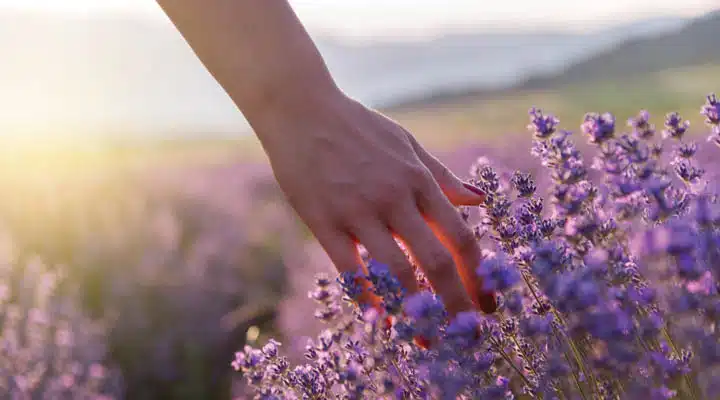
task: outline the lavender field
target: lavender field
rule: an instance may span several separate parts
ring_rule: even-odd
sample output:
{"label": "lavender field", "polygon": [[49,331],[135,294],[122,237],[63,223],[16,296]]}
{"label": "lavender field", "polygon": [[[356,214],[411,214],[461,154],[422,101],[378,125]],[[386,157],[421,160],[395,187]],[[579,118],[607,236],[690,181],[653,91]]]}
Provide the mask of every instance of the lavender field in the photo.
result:
{"label": "lavender field", "polygon": [[[306,49],[280,34],[296,21],[265,23],[267,0],[242,5],[259,13],[215,12],[203,2],[154,2],[150,0],[0,0],[0,307],[0,400],[532,400],[720,400],[720,100],[720,11],[713,0],[606,1],[589,5],[558,0],[519,3],[466,1],[288,0],[345,95],[398,121],[401,140],[418,139],[406,156],[425,176],[428,187],[445,178],[475,194],[473,205],[444,210],[457,229],[467,222],[465,247],[482,248],[481,260],[464,261],[463,282],[479,281],[468,297],[485,299],[481,312],[446,305],[423,273],[443,263],[411,254],[434,237],[427,235],[396,248],[392,246],[393,227],[377,224],[413,287],[407,290],[393,274],[397,267],[382,264],[361,246],[357,272],[340,272],[289,204],[247,119],[259,130],[358,131],[381,132],[307,104],[309,117],[295,110],[297,103],[271,100],[304,75],[300,56],[264,63],[260,51],[244,52],[237,44],[267,28],[268,52],[276,42]],[[344,156],[323,164],[300,134],[287,141],[263,138],[276,167],[286,160],[291,173],[277,172],[285,189],[317,193],[319,164],[350,170],[341,180],[354,182],[368,162],[350,169]],[[399,196],[394,189],[407,181],[378,170],[398,185],[363,184],[393,203]],[[241,16],[249,21],[209,23],[191,39],[195,18],[207,10],[209,19]],[[219,51],[218,58],[261,66],[258,76],[245,67],[211,66]],[[232,40],[223,33],[201,50],[212,30],[241,27]],[[424,147],[464,181],[458,183],[427,155],[416,158]],[[343,196],[335,205],[346,206],[361,198],[331,187]],[[308,200],[323,218],[333,214],[317,198]],[[308,162],[291,165],[300,147]],[[357,210],[346,211],[347,219],[359,219]],[[218,9],[241,2],[217,1]],[[271,141],[286,145],[273,153]],[[361,147],[342,145],[352,155]],[[284,8],[280,0],[267,9]],[[412,212],[429,208],[412,204]]]}
{"label": "lavender field", "polygon": [[[242,377],[230,365],[245,344],[265,345],[271,337],[281,341],[289,363],[306,363],[307,343],[326,327],[312,317],[317,303],[308,296],[319,272],[335,276],[332,264],[285,203],[266,163],[251,145],[240,150],[230,144],[220,152],[205,152],[157,150],[131,156],[106,153],[71,162],[57,154],[42,154],[42,163],[27,155],[22,172],[4,167],[0,180],[6,194],[0,199],[0,220],[2,224],[3,321],[2,390],[26,398],[82,398],[179,399],[243,397],[249,388]],[[511,182],[516,169],[533,175],[539,197],[555,186],[557,177],[546,172],[542,158],[531,157],[533,133],[521,131],[506,137],[518,146],[502,145],[484,133],[470,146],[437,146],[436,155],[460,176],[487,186],[482,167],[491,167],[499,182]],[[537,367],[522,352],[525,346],[549,346],[548,342],[518,336],[519,342],[504,349],[516,364],[496,360],[490,372],[503,375],[504,399],[509,391],[528,391],[549,398],[571,381],[543,383],[536,377],[506,370],[512,366],[528,372]],[[683,137],[701,145],[693,160],[703,168],[708,192],[716,187],[718,147],[704,140],[711,133],[697,109],[687,116],[693,126]],[[515,287],[503,299],[502,314],[519,324],[540,323],[530,302],[520,315],[508,308],[512,298],[525,292]],[[591,168],[594,145],[576,128],[575,147],[586,156],[588,178],[597,179],[603,174]],[[482,244],[489,249],[504,243],[487,239],[508,233],[510,221],[497,221],[490,225]],[[654,141],[667,143],[661,160],[667,161],[673,157],[673,137],[660,141],[664,112],[652,114],[657,130]],[[471,212],[472,221],[493,210],[489,204]],[[345,392],[358,387],[324,374]],[[360,398],[377,398],[379,388],[372,384]],[[300,392],[284,391],[262,398],[290,398]],[[616,137],[633,130],[618,119]],[[499,322],[498,316],[478,319],[479,326]],[[410,122],[417,114],[397,114],[396,118]],[[684,276],[679,282],[690,286],[702,284]],[[516,117],[519,125],[527,125],[527,112]],[[639,231],[656,223],[643,222],[633,226]],[[426,390],[437,390],[428,376]],[[425,398],[416,392],[400,398]],[[438,392],[422,392],[435,399]],[[552,303],[563,298],[547,298]]]}
{"label": "lavender field", "polygon": [[[7,195],[0,200],[0,218],[3,230],[2,265],[8,287],[4,287],[3,329],[11,329],[10,320],[16,317],[15,305],[20,305],[29,318],[40,314],[43,320],[18,332],[6,331],[2,339],[7,347],[3,356],[3,392],[49,396],[57,381],[69,382],[70,398],[85,398],[85,370],[78,370],[70,361],[54,370],[46,368],[55,363],[54,351],[66,351],[54,342],[68,323],[77,335],[70,350],[80,350],[77,361],[88,368],[105,361],[108,371],[122,371],[122,380],[115,379],[108,394],[118,398],[148,399],[165,398],[220,398],[229,391],[229,362],[235,349],[242,345],[249,326],[273,331],[275,311],[286,289],[286,253],[299,238],[299,227],[280,198],[266,166],[249,163],[178,163],[169,159],[139,167],[125,161],[110,163],[107,158],[101,163],[90,161],[71,166],[61,160],[46,158],[47,166],[37,163],[21,172],[5,168],[0,179]],[[74,305],[67,310],[54,310],[44,302],[38,309],[33,304],[35,286],[45,287],[45,279],[27,271],[45,271],[54,277],[54,295]],[[101,325],[104,333],[96,338],[97,345],[81,337],[90,333],[88,324]],[[26,284],[27,275],[37,283]],[[56,349],[46,354],[43,349]]]}
{"label": "lavender field", "polygon": [[[531,299],[517,283],[501,296],[501,310],[496,316],[467,316],[465,323],[523,334],[502,336],[499,343],[482,342],[473,363],[487,363],[483,382],[468,383],[466,374],[427,376],[428,366],[416,357],[437,362],[438,353],[379,335],[380,344],[399,351],[396,360],[420,385],[408,388],[406,376],[386,367],[370,368],[342,351],[339,364],[329,364],[327,357],[352,338],[343,335],[320,358],[307,359],[327,325],[313,317],[318,303],[307,295],[334,291],[325,282],[318,293],[314,276],[321,273],[336,277],[332,263],[286,203],[255,137],[198,139],[113,141],[22,138],[7,136],[0,150],[0,310],[0,393],[14,399],[244,399],[258,386],[266,390],[260,398],[404,398],[454,398],[453,391],[463,387],[465,398],[543,398],[638,398],[617,393],[619,383],[609,378],[618,371],[641,374],[652,381],[641,394],[653,398],[709,398],[715,364],[681,358],[700,352],[712,354],[714,342],[703,335],[703,348],[688,346],[668,354],[657,341],[645,343],[654,351],[640,354],[633,348],[612,349],[650,363],[660,363],[671,370],[660,373],[655,369],[630,370],[627,364],[606,365],[589,387],[590,373],[580,367],[595,361],[588,353],[608,351],[608,340],[587,335],[582,327],[546,320],[550,307],[562,314],[562,301],[575,295],[572,291],[556,294],[543,285],[545,299]],[[612,137],[599,150],[607,158],[614,145],[643,145],[623,142],[623,134],[638,137],[639,128],[624,123],[644,108],[650,110],[656,133],[646,144],[665,142],[665,151],[656,158],[680,186],[667,197],[675,199],[689,187],[688,201],[717,189],[719,149],[706,141],[714,117],[699,110],[708,92],[717,91],[718,62],[695,62],[678,67],[538,88],[521,88],[438,98],[384,109],[463,179],[469,179],[488,192],[515,202],[513,214],[528,205],[517,197],[515,170],[534,176],[535,197],[545,199],[543,218],[569,218],[552,197],[557,195],[558,170],[540,144],[539,158],[530,154],[540,125],[528,131],[528,108],[539,105],[562,120],[562,127],[573,131],[571,147],[559,136],[554,142],[566,156],[584,155],[585,180],[600,187],[609,185],[593,158],[598,149],[581,127],[586,112],[612,112],[616,118]],[[482,247],[507,256],[531,276],[536,275],[512,246],[531,247],[536,222],[502,212],[486,223],[498,205],[491,202],[468,212],[469,221],[482,233]],[[615,218],[606,208],[611,201],[630,203],[625,211],[638,218],[616,222],[634,233],[662,223],[642,218],[643,195],[633,192],[624,200],[611,190],[603,205],[586,203],[603,221]],[[699,143],[692,166],[674,162],[678,139],[662,139],[666,113],[677,111],[692,124],[681,139]],[[588,345],[581,361],[547,359],[548,349],[576,344],[545,335],[528,335],[527,329],[543,330],[550,325]],[[629,163],[626,148],[617,161],[629,178],[620,191],[634,188],[641,162]],[[685,275],[670,278],[671,288],[707,287],[710,275],[697,282]],[[687,303],[712,318],[716,293]],[[388,362],[361,338],[352,339],[365,348],[362,358],[381,364]],[[664,322],[673,320],[664,303],[645,305],[642,312],[657,311]],[[692,325],[716,332],[705,320],[683,314]],[[283,358],[266,358],[274,349],[271,338],[282,342]],[[658,322],[628,314],[628,320],[639,326]],[[590,245],[607,250],[607,243],[625,243],[617,238],[603,242],[592,239]],[[348,381],[348,372],[368,376],[370,380]],[[559,227],[553,238],[565,244],[569,239]],[[512,268],[494,263],[499,279]],[[707,366],[711,375],[693,375],[698,365]],[[569,323],[587,315],[569,313],[562,320]],[[247,344],[264,348],[264,355],[243,348]],[[261,372],[246,360],[263,359]],[[696,268],[715,269],[715,258]],[[635,287],[624,281],[618,289],[621,293]],[[681,184],[677,174],[685,174],[692,185]],[[371,314],[360,318],[375,330]],[[296,370],[289,366],[311,361],[311,365]],[[579,263],[580,249],[573,246],[574,262]],[[445,380],[453,387],[437,387],[438,379]],[[334,301],[323,305],[336,312]],[[448,358],[452,365],[468,361]],[[438,338],[453,330],[446,326]],[[659,167],[653,174],[667,176]],[[529,350],[540,355],[530,360]],[[541,364],[558,370],[541,370]]]}
{"label": "lavender field", "polygon": [[[327,326],[304,346],[304,361],[296,362],[297,340],[270,339],[257,348],[248,345],[238,352],[232,366],[244,375],[256,398],[409,399],[713,399],[720,395],[720,343],[717,324],[720,221],[717,155],[720,145],[720,101],[711,94],[700,110],[705,126],[690,130],[691,123],[676,112],[667,113],[657,126],[644,109],[624,125],[609,113],[586,113],[577,134],[562,129],[557,118],[532,107],[528,127],[535,166],[511,148],[482,151],[492,156],[476,158],[468,172],[472,183],[488,195],[479,209],[460,208],[484,248],[484,257],[476,271],[483,282],[483,290],[495,291],[501,301],[498,309],[486,315],[472,310],[449,316],[440,298],[430,288],[409,294],[387,267],[366,255],[367,268],[341,274],[319,273],[308,296],[317,306],[315,317]],[[377,303],[359,303],[367,290],[377,298]]]}

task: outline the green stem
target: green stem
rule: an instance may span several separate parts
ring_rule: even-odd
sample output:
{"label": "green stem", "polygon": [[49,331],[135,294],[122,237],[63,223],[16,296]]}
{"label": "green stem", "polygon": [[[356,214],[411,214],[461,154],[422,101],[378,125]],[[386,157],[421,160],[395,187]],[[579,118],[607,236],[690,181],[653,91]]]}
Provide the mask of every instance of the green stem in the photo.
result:
{"label": "green stem", "polygon": [[[687,374],[683,375],[683,379],[688,388],[691,399],[696,400],[700,397],[698,397],[699,390]],[[676,357],[680,357],[681,354],[678,348],[675,344],[671,336],[668,331],[666,326],[663,326],[661,330],[662,334],[667,341]]]}
{"label": "green stem", "polygon": [[500,344],[494,341],[493,342],[498,351],[506,361],[520,377],[522,379],[526,386],[531,387],[532,387],[531,383],[529,381],[520,370],[514,363],[510,357],[505,353]]}
{"label": "green stem", "polygon": [[[413,386],[400,368],[396,361],[394,357],[390,360],[393,366],[396,370],[401,379],[406,387],[409,388]],[[409,392],[413,399],[417,398],[413,393]]]}
{"label": "green stem", "polygon": [[[526,354],[522,351],[522,348],[515,335],[510,335],[511,340],[512,340],[516,347],[518,351],[526,361],[531,369],[535,375],[539,376],[538,372],[532,365],[528,360],[530,360],[529,359]],[[502,322],[506,321],[506,319],[501,315],[499,318]]]}
{"label": "green stem", "polygon": [[[520,353],[525,361],[536,376],[540,376],[539,375],[537,371],[532,365],[532,364],[528,359],[527,355],[523,352],[519,343],[514,335],[512,335],[511,338],[517,348],[519,353]],[[538,397],[542,400],[543,399],[543,395],[541,393]]]}
{"label": "green stem", "polygon": [[[582,387],[582,385],[577,374],[577,373],[574,368],[571,368],[571,371],[573,379],[580,392],[581,396],[584,400],[588,399]],[[570,358],[565,351],[563,351],[563,355],[570,366],[572,363],[570,359]]]}
{"label": "green stem", "polygon": [[[595,379],[594,375],[589,373],[585,367],[585,363],[582,356],[576,346],[573,340],[569,336],[562,334],[569,344],[576,362],[583,373],[591,382],[592,387],[599,393],[599,388]],[[525,272],[521,272],[523,279],[537,303],[540,303],[540,299]],[[551,305],[551,311],[557,320],[564,326],[567,326],[564,320],[560,315],[558,311]],[[576,379],[578,386],[580,382]]]}
{"label": "green stem", "polygon": [[576,345],[573,339],[566,335],[564,335],[571,349],[576,360],[579,364],[579,366],[585,376],[589,378],[591,386],[595,388],[595,392],[598,393],[600,392],[598,384],[596,379],[594,375],[587,370],[585,366],[583,357]]}

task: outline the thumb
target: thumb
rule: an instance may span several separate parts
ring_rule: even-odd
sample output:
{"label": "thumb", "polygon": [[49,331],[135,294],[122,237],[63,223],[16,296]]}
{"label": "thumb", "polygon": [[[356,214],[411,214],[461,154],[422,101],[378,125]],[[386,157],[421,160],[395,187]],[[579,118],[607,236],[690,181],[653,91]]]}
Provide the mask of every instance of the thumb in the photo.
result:
{"label": "thumb", "polygon": [[409,138],[417,155],[423,163],[429,170],[444,193],[453,205],[458,206],[464,205],[469,206],[474,206],[482,204],[486,197],[484,192],[480,189],[468,183],[464,182],[460,179],[434,156],[427,152],[417,141],[412,135],[408,133]]}

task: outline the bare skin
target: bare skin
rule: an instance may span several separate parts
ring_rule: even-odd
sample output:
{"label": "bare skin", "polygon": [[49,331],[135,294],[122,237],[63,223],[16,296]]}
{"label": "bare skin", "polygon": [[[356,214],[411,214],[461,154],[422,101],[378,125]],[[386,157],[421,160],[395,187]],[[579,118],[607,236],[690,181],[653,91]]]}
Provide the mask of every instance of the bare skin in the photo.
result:
{"label": "bare skin", "polygon": [[319,241],[339,271],[355,272],[363,265],[356,244],[363,244],[375,259],[388,265],[410,292],[418,290],[411,264],[394,239],[404,243],[452,314],[477,308],[490,313],[496,308],[494,294],[481,292],[475,272],[479,262],[480,250],[472,232],[462,220],[454,206],[481,204],[484,195],[470,189],[418,143],[408,131],[387,117],[351,99],[336,86],[318,50],[286,0],[157,0],[205,66],[226,91],[251,124],[268,156],[277,181],[291,204]]}

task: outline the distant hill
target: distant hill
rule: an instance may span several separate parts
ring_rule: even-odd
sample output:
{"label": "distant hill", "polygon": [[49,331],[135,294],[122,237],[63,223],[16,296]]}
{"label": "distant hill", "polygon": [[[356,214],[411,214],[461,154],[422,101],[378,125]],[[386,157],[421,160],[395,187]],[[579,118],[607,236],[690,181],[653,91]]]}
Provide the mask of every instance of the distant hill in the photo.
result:
{"label": "distant hill", "polygon": [[[82,134],[233,135],[247,128],[246,122],[227,96],[195,57],[180,35],[169,23],[113,17],[74,17],[37,13],[7,11],[0,14],[0,135],[47,134]],[[610,48],[630,37],[642,37],[680,29],[687,21],[677,18],[662,18],[635,22],[581,35],[564,33],[540,32],[505,34],[486,32],[447,36],[424,42],[396,42],[356,45],[318,37],[318,44],[340,85],[350,94],[371,105],[380,106],[416,98],[421,99],[438,92],[513,85],[528,75],[556,71],[573,62]]]}
{"label": "distant hill", "polygon": [[411,42],[379,42],[363,45],[354,45],[321,38],[319,45],[335,77],[343,88],[360,99],[375,106],[390,107],[415,101],[422,102],[434,96],[451,96],[476,90],[502,89],[515,85],[530,76],[555,73],[569,65],[611,48],[630,38],[644,38],[681,29],[688,21],[678,17],[656,17],[617,25],[581,34],[575,33],[544,31],[511,33],[481,32],[446,35],[429,41]]}
{"label": "distant hill", "polygon": [[720,9],[692,21],[679,31],[665,33],[655,37],[630,39],[616,47],[601,52],[583,61],[577,63],[557,73],[531,78],[518,87],[522,88],[547,88],[560,84],[573,83],[590,80],[613,79],[641,74],[646,74],[676,68],[712,63],[720,63]]}

